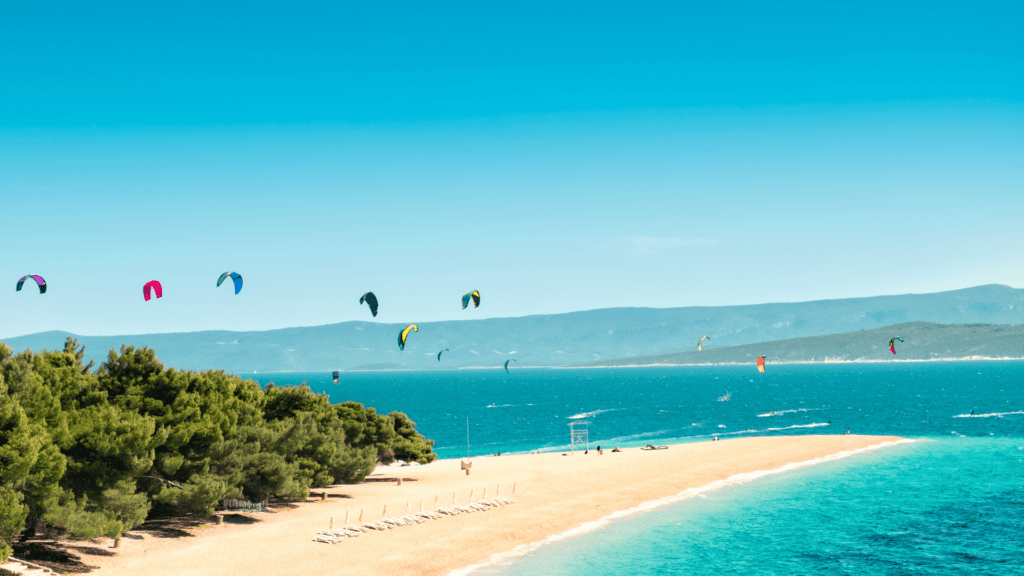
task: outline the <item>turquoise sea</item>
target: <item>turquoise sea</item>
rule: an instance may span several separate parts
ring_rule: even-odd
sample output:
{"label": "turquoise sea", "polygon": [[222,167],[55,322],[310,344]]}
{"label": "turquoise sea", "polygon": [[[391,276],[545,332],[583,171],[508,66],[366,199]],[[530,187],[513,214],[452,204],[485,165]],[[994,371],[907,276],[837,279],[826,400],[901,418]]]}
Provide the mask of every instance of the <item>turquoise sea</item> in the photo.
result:
{"label": "turquoise sea", "polygon": [[926,363],[770,365],[764,375],[749,367],[730,366],[599,369],[460,370],[444,372],[344,372],[336,385],[328,373],[253,375],[261,384],[309,384],[314,390],[328,393],[333,401],[355,400],[384,411],[405,411],[428,438],[434,438],[440,457],[465,457],[468,416],[470,455],[567,449],[570,421],[587,420],[592,446],[630,446],[758,435],[807,434],[892,434],[914,441],[729,485],[676,502],[600,523],[600,528],[504,557],[472,570],[472,574],[588,575],[647,574],[1024,574],[1024,361]]}

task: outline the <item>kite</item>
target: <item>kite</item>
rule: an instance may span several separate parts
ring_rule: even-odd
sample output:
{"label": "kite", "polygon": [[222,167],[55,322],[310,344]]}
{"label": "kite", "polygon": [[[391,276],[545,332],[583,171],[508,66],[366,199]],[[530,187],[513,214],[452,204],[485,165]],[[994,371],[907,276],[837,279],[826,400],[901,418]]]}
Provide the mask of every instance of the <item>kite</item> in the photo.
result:
{"label": "kite", "polygon": [[766,357],[764,356],[759,356],[757,359],[757,368],[759,372],[764,373],[765,371],[765,361]]}
{"label": "kite", "polygon": [[234,272],[226,272],[219,276],[217,283],[218,288],[224,281],[224,280],[230,276],[234,282],[235,294],[238,294],[242,288],[243,282],[242,277],[238,273]]}
{"label": "kite", "polygon": [[509,373],[508,368],[508,363],[511,361],[517,361],[514,359],[510,359],[505,361],[504,367],[506,371],[506,373]]}
{"label": "kite", "polygon": [[899,340],[900,342],[904,342],[904,339],[901,337],[897,337],[892,339],[891,339],[889,343],[889,348],[891,352],[895,355],[896,353],[894,345],[894,341]]}
{"label": "kite", "polygon": [[47,287],[45,280],[39,275],[32,274],[21,277],[18,281],[16,287],[16,291],[21,291],[24,283],[27,278],[32,278],[37,284],[39,289],[39,293],[43,295],[46,291]]}
{"label": "kite", "polygon": [[479,291],[475,290],[474,291],[465,293],[462,297],[462,308],[466,309],[471,299],[472,299],[475,308],[479,306],[481,301],[481,297]]}
{"label": "kite", "polygon": [[709,336],[706,335],[701,337],[698,343],[698,350],[702,352],[702,343],[705,339],[710,340]]}
{"label": "kite", "polygon": [[437,354],[437,358],[439,362],[441,358],[441,354],[445,351],[448,351],[448,349],[445,349],[441,351]]}
{"label": "kite", "polygon": [[365,302],[369,307],[373,316],[376,317],[378,309],[378,302],[376,296],[371,292],[367,292],[360,298],[359,303],[362,304]]}
{"label": "kite", "polygon": [[339,382],[339,372],[337,371],[333,371],[332,375],[334,384]]}
{"label": "kite", "polygon": [[151,292],[155,294],[156,298],[162,298],[162,287],[159,281],[155,280],[146,283],[143,287],[143,292],[145,301],[149,301],[151,297]]}
{"label": "kite", "polygon": [[407,337],[410,331],[414,331],[418,332],[418,327],[415,325],[409,325],[400,332],[398,339],[398,343],[400,350],[404,350],[405,345]]}

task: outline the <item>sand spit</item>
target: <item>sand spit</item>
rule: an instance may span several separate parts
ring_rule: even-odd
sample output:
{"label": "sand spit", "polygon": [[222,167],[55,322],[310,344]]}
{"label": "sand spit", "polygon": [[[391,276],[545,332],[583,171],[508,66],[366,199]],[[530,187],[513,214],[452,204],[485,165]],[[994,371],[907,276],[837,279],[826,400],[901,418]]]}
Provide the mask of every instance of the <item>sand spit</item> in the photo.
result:
{"label": "sand spit", "polygon": [[[265,513],[235,514],[224,525],[200,524],[170,533],[141,529],[127,533],[116,550],[109,541],[96,545],[95,555],[77,541],[72,550],[99,576],[273,575],[348,574],[440,575],[491,561],[492,557],[515,552],[613,515],[744,475],[781,470],[901,440],[895,437],[843,435],[809,436],[761,437],[681,444],[657,452],[630,448],[614,454],[605,446],[604,455],[548,453],[474,458],[470,476],[463,471],[458,460],[441,460],[426,466],[382,467],[363,484],[329,487],[323,500],[318,493],[306,502]],[[501,496],[516,499],[514,504],[381,531],[372,531],[331,545],[312,541],[318,530],[343,526],[347,512],[355,525],[362,510],[364,522],[381,520],[386,508],[388,517],[404,516],[406,508],[434,510],[435,497],[441,506],[470,504],[470,495],[476,501],[495,496],[500,483]]]}

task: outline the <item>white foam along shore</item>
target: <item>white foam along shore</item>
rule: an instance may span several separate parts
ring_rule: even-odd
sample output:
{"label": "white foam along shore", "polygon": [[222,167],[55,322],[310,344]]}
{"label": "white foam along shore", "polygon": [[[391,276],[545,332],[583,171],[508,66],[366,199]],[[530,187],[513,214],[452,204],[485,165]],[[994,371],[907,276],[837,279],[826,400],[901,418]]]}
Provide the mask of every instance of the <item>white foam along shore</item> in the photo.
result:
{"label": "white foam along shore", "polygon": [[736,474],[723,480],[718,480],[697,488],[687,489],[675,495],[649,501],[628,509],[614,512],[594,521],[584,523],[569,530],[549,536],[541,541],[519,546],[510,551],[495,554],[486,562],[469,566],[451,571],[448,576],[469,576],[475,571],[485,567],[508,563],[546,546],[605,527],[618,520],[697,497],[701,494],[733,485],[744,484],[761,478],[815,465],[834,461],[896,445],[916,442],[912,439],[902,439],[897,441],[891,441],[799,462],[789,463],[775,469]]}

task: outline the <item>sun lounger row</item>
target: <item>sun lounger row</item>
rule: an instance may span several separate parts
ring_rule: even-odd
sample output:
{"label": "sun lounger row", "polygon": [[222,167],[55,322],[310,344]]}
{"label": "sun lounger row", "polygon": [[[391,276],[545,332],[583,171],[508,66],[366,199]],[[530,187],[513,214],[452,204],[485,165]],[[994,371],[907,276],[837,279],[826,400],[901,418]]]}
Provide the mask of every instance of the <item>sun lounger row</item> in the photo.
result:
{"label": "sun lounger row", "polygon": [[433,512],[424,510],[399,517],[388,518],[364,523],[359,527],[347,523],[342,529],[321,529],[313,539],[315,542],[335,544],[347,538],[355,537],[372,530],[382,531],[401,526],[407,526],[441,518],[445,515],[453,516],[460,513],[471,513],[514,503],[514,500],[500,497],[496,497],[464,505],[454,505],[450,508],[444,507],[439,507]]}

